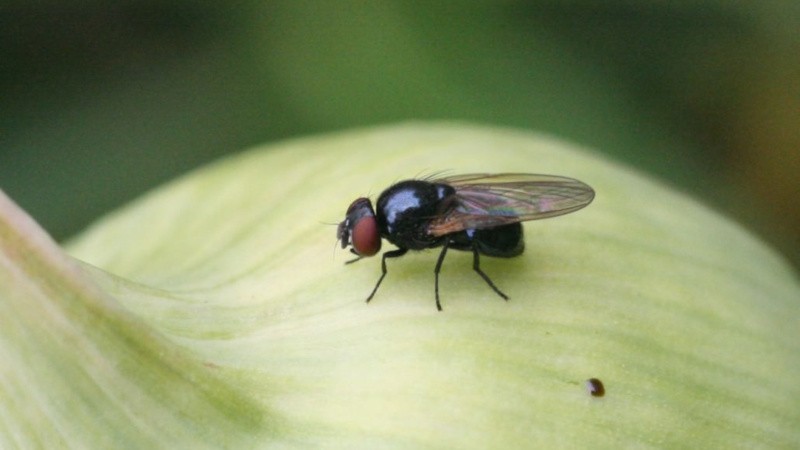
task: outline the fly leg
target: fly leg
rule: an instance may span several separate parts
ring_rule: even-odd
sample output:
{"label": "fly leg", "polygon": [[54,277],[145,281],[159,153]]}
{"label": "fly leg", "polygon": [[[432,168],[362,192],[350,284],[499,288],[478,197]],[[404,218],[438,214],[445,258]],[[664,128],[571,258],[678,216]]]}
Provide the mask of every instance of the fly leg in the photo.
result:
{"label": "fly leg", "polygon": [[449,240],[445,239],[442,250],[438,258],[437,263],[434,270],[435,276],[435,296],[437,309],[442,312],[439,296],[439,273],[445,256],[449,245]]}
{"label": "fly leg", "polygon": [[474,257],[473,262],[473,268],[486,282],[495,292],[505,300],[508,301],[508,296],[498,289],[488,276],[480,269],[479,264],[479,253],[477,248],[474,244],[472,247]]}
{"label": "fly leg", "polygon": [[352,254],[356,255],[356,258],[346,261],[345,264],[350,264],[358,261],[362,259],[363,257],[357,253],[354,249],[351,248],[350,251]]}
{"label": "fly leg", "polygon": [[[407,253],[408,249],[400,248],[400,249],[384,252],[382,256],[382,274],[378,281],[373,290],[366,300],[367,304],[372,299],[380,285],[387,273],[386,262],[386,258],[392,258],[399,257]],[[358,261],[358,258],[352,261],[353,262]]]}

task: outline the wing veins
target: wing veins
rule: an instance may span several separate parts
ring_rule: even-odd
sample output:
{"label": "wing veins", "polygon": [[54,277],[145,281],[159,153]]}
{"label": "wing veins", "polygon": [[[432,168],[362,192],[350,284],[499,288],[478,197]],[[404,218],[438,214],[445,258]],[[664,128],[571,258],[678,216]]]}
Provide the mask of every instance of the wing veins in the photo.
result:
{"label": "wing veins", "polygon": [[595,192],[586,184],[570,178],[548,175],[507,173],[509,174],[470,174],[447,177],[432,181],[452,185],[456,190],[456,207],[445,215],[433,222],[429,228],[431,234],[439,236],[467,229],[484,229],[524,221],[542,219],[570,213],[580,209],[592,202]]}

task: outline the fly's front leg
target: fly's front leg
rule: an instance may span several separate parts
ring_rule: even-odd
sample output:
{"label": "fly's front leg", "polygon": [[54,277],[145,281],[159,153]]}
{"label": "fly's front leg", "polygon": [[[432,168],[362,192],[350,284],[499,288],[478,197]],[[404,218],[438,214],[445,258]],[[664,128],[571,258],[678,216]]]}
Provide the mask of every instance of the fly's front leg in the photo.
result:
{"label": "fly's front leg", "polygon": [[346,261],[345,264],[350,264],[358,261],[362,259],[363,257],[357,253],[354,249],[351,248],[350,251],[352,254],[356,255],[356,258]]}
{"label": "fly's front leg", "polygon": [[[382,258],[382,274],[378,281],[373,290],[366,300],[367,304],[372,299],[380,285],[387,273],[386,262],[386,258],[393,258],[401,256],[407,253],[407,249],[402,248],[400,249],[394,250],[383,253]],[[351,261],[353,262],[358,259]]]}
{"label": "fly's front leg", "polygon": [[479,253],[477,248],[474,244],[472,247],[474,257],[473,262],[473,268],[486,282],[495,292],[505,300],[508,301],[508,296],[498,289],[488,276],[480,269],[479,264]]}
{"label": "fly's front leg", "polygon": [[442,250],[438,258],[437,263],[434,270],[435,276],[435,296],[437,309],[442,312],[439,295],[439,273],[445,256],[449,245],[449,240],[445,239]]}

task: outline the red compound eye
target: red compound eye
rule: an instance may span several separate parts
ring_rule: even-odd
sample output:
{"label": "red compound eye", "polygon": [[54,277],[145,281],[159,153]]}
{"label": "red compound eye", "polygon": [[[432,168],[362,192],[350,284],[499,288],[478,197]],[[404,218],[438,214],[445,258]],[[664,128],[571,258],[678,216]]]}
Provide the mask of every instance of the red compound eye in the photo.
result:
{"label": "red compound eye", "polygon": [[357,220],[352,229],[351,240],[352,238],[352,245],[356,252],[361,256],[373,256],[381,249],[381,239],[378,230],[376,220],[374,216],[367,215]]}

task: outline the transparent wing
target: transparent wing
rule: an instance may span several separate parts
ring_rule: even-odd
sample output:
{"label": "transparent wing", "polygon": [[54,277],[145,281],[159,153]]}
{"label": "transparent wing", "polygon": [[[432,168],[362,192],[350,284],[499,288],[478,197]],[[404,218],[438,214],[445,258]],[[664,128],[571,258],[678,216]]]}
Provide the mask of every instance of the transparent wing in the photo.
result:
{"label": "transparent wing", "polygon": [[593,189],[584,183],[571,178],[549,175],[513,173],[503,174],[470,174],[453,176],[430,180],[431,182],[448,184],[456,189],[455,207],[449,212],[431,222],[428,231],[430,235],[439,236],[467,229],[484,229],[517,222],[541,219],[566,214],[580,209],[591,203],[595,194]]}

